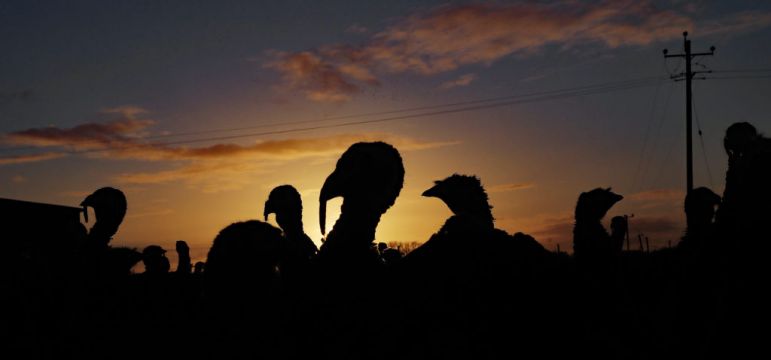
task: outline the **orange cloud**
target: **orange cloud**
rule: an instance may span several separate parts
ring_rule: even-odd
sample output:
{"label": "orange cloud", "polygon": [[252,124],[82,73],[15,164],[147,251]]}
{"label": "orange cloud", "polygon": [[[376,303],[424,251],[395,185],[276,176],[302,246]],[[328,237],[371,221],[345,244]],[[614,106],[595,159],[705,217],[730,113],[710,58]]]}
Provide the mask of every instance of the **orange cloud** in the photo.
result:
{"label": "orange cloud", "polygon": [[535,187],[535,183],[509,183],[503,184],[495,185],[489,188],[488,192],[492,193],[503,192],[522,190],[531,188]]}
{"label": "orange cloud", "polygon": [[14,144],[20,144],[45,147],[50,146],[65,146],[80,149],[90,149],[132,142],[133,140],[124,135],[143,129],[153,123],[148,121],[129,119],[112,121],[107,123],[92,123],[80,125],[69,129],[62,129],[54,127],[30,129],[7,134],[7,142]]}
{"label": "orange cloud", "polygon": [[[142,135],[153,121],[136,119],[144,110],[133,106],[104,110],[103,114],[118,114],[119,119],[98,123],[88,123],[69,128],[34,128],[5,134],[4,141],[9,144],[39,147],[57,147],[74,150],[74,154],[81,154],[93,157],[150,161],[168,161],[173,168],[152,172],[126,173],[116,176],[119,182],[127,184],[150,184],[180,181],[205,191],[220,191],[240,188],[250,181],[248,176],[264,172],[266,168],[280,162],[308,158],[321,158],[337,156],[354,143],[362,141],[384,141],[392,144],[402,151],[421,150],[458,144],[458,141],[425,141],[387,133],[341,134],[331,136],[259,141],[251,144],[222,143],[198,147],[179,147],[159,142],[146,142]],[[0,165],[48,160],[63,156],[69,152],[55,153],[48,153],[0,158]]]}
{"label": "orange cloud", "polygon": [[[284,159],[323,155],[338,151],[357,141],[389,141],[406,149],[420,149],[457,144],[457,142],[424,142],[385,133],[351,134],[343,134],[326,137],[259,141],[250,145],[223,143],[200,147],[175,147],[162,142],[145,142],[141,134],[154,121],[134,119],[134,115],[140,112],[137,108],[119,108],[104,111],[103,113],[119,113],[123,118],[104,122],[85,123],[71,128],[59,128],[55,127],[35,128],[8,133],[3,138],[4,143],[16,146],[55,147],[85,151],[81,153],[97,156],[155,161],[160,160],[191,160],[224,158],[265,156],[274,159]],[[64,155],[54,153],[0,158],[0,164],[47,160]]]}
{"label": "orange cloud", "polygon": [[5,165],[26,163],[43,161],[50,160],[63,157],[66,154],[51,152],[46,153],[27,155],[23,155],[5,156],[0,158],[0,166]]}
{"label": "orange cloud", "polygon": [[9,133],[2,139],[4,143],[12,145],[22,145],[42,147],[64,147],[77,150],[99,149],[109,147],[118,147],[137,144],[139,132],[154,124],[154,121],[147,119],[138,119],[136,116],[145,112],[142,108],[131,106],[121,107],[106,109],[100,112],[100,116],[107,118],[107,120],[82,124],[71,128],[64,128],[53,127],[35,128]]}
{"label": "orange cloud", "polygon": [[153,172],[130,173],[120,174],[117,178],[118,182],[129,184],[154,184],[181,181],[194,188],[198,188],[206,192],[215,192],[239,189],[249,183],[250,177],[265,172],[277,162],[308,158],[336,157],[356,141],[384,141],[393,145],[401,151],[414,151],[459,144],[455,141],[436,142],[432,141],[423,141],[407,137],[381,133],[370,134],[347,134],[324,137],[267,141],[248,146],[229,144],[215,145],[210,147],[191,149],[169,149],[167,160],[187,160],[186,164],[170,169]]}

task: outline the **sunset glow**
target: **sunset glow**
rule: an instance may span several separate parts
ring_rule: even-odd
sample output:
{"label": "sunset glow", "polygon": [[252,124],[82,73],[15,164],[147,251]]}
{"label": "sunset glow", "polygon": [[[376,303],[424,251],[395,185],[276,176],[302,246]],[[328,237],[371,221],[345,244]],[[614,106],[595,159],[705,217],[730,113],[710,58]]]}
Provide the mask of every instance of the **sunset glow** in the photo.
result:
{"label": "sunset glow", "polygon": [[[262,218],[264,203],[272,187],[290,183],[302,194],[305,232],[319,245],[318,192],[341,154],[354,142],[385,141],[400,150],[406,173],[402,193],[378,225],[376,242],[425,242],[452,213],[440,200],[420,196],[435,181],[455,173],[479,176],[488,192],[498,229],[531,234],[548,249],[572,250],[573,207],[580,192],[607,186],[625,197],[608,215],[633,214],[630,232],[649,236],[655,248],[677,242],[684,228],[684,84],[669,81],[670,74],[682,71],[680,63],[662,58],[661,49],[682,50],[682,32],[688,30],[696,49],[718,48],[714,56],[699,61],[714,79],[694,82],[696,117],[703,137],[695,137],[696,183],[721,194],[727,160],[721,143],[726,127],[737,121],[749,121],[767,135],[771,130],[771,80],[771,4],[749,1],[631,1],[451,3],[433,1],[337,2],[243,2],[231,8],[203,4],[135,3],[109,7],[107,2],[75,1],[46,6],[17,0],[0,5],[0,156],[0,197],[75,206],[100,186],[121,188],[128,200],[128,214],[111,244],[141,248],[153,243],[172,250],[177,239],[189,242],[193,261],[202,260],[219,230],[236,221]],[[329,203],[328,229],[339,215],[340,199]]]}

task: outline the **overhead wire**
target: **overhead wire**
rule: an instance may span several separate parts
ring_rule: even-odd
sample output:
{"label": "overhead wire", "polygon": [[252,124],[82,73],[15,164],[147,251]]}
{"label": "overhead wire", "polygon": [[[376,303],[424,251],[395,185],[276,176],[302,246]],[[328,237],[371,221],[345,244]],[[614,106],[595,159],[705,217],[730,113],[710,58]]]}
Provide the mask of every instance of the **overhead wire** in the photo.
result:
{"label": "overhead wire", "polygon": [[653,100],[651,104],[651,109],[647,124],[645,133],[643,141],[643,145],[640,152],[634,174],[633,175],[631,188],[635,191],[637,190],[638,180],[640,173],[641,168],[644,158],[651,130],[652,125],[655,121],[656,117],[655,115],[656,107],[658,101],[658,97],[663,81],[662,81],[657,84],[653,97]]}
{"label": "overhead wire", "polygon": [[[554,100],[571,97],[590,95],[631,89],[648,86],[657,85],[656,99],[662,78],[654,76],[646,77],[569,88],[464,101],[375,112],[370,112],[315,119],[311,119],[287,122],[277,122],[241,127],[211,129],[178,133],[157,135],[128,139],[141,141],[231,132],[239,132],[264,128],[323,123],[333,121],[399,114],[406,114],[373,119],[294,128],[280,130],[246,133],[212,137],[203,137],[183,140],[163,142],[140,142],[111,147],[63,151],[68,154],[109,151],[142,146],[166,146],[274,135],[362,125],[472,111],[505,106]],[[645,163],[644,156],[650,132],[650,123],[649,123],[636,173],[643,172],[639,175],[644,178],[652,157]],[[712,76],[708,78],[718,80],[771,78],[770,74],[764,75]],[[771,72],[771,68],[767,69],[753,69],[718,70],[712,73],[756,73]],[[4,148],[0,149],[0,153],[14,152],[39,148],[33,146]],[[662,116],[658,124],[655,139],[658,139],[664,121]],[[663,111],[666,112],[672,91],[671,87]],[[91,142],[97,145],[102,143],[98,140]],[[88,140],[79,145],[88,145]],[[665,62],[665,69],[669,72]],[[679,70],[679,64],[675,70]]]}
{"label": "overhead wire", "polygon": [[[141,140],[151,140],[198,135],[244,131],[265,128],[280,127],[333,121],[413,112],[479,104],[489,103],[522,98],[545,96],[572,92],[633,84],[654,79],[655,77],[650,76],[639,78],[593,84],[576,87],[542,91],[536,92],[478,99],[425,106],[412,107],[392,110],[351,114],[317,119],[312,119],[284,122],[275,122],[241,127],[219,128],[194,131],[154,135],[142,137]],[[0,149],[0,153],[4,152],[35,149],[37,147],[31,146],[29,147],[19,147]],[[99,140],[81,142],[81,144],[101,144]]]}
{"label": "overhead wire", "polygon": [[[661,138],[661,132],[666,121],[672,96],[674,92],[674,84],[670,82],[669,90],[662,107],[660,115],[656,117],[657,121],[655,136],[653,136],[653,142],[651,148],[655,150],[659,147],[658,145]],[[653,165],[655,158],[655,153],[651,153],[647,160],[643,164],[640,176],[641,182],[636,190],[639,190],[643,188],[647,177],[649,181],[650,170]]]}
{"label": "overhead wire", "polygon": [[[176,141],[160,142],[135,143],[118,146],[90,149],[64,151],[63,153],[76,154],[117,150],[145,146],[162,146],[179,145],[204,142],[226,140],[301,132],[387,122],[401,120],[464,112],[504,106],[554,100],[571,97],[604,93],[632,89],[652,85],[661,78],[653,77],[642,78],[589,86],[565,90],[560,90],[520,95],[519,98],[505,97],[486,99],[464,102],[472,106],[451,108],[457,106],[457,103],[449,104],[450,109],[442,109],[437,106],[421,108],[439,108],[440,110],[365,120],[352,121],[332,124],[303,127],[280,130],[247,133],[213,137],[205,137]],[[513,99],[504,102],[498,99]]]}
{"label": "overhead wire", "polygon": [[700,141],[700,144],[702,151],[703,158],[711,189],[714,188],[714,182],[711,170],[708,159],[707,152],[704,142],[703,133],[698,114],[697,109],[695,96],[692,95],[692,106],[694,115],[694,119],[696,120],[697,129]]}

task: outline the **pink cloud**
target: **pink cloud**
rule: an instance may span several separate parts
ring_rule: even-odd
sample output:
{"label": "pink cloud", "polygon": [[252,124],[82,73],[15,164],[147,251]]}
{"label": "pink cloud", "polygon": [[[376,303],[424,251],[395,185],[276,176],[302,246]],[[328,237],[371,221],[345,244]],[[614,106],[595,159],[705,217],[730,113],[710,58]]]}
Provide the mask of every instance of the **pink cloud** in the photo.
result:
{"label": "pink cloud", "polygon": [[286,87],[294,89],[301,89],[308,99],[321,102],[338,102],[349,100],[351,95],[360,91],[360,87],[352,81],[366,75],[366,72],[358,68],[353,64],[337,65],[331,59],[325,58],[320,54],[308,51],[294,53],[276,52],[272,54],[275,60],[265,64],[265,67],[273,69],[282,74],[282,78]]}
{"label": "pink cloud", "polygon": [[[373,85],[379,84],[374,72],[396,73],[407,72],[428,75],[455,70],[464,65],[489,65],[502,58],[514,54],[529,55],[550,44],[570,45],[588,42],[599,43],[609,47],[629,45],[644,45],[678,36],[683,30],[692,26],[691,19],[672,11],[656,9],[648,0],[637,1],[625,0],[588,4],[572,1],[563,1],[551,4],[533,2],[509,4],[491,4],[487,3],[442,6],[406,17],[372,36],[362,46],[326,45],[317,49],[295,52],[273,51],[269,53],[271,59],[265,66],[281,73],[285,88],[303,93],[309,100],[338,102],[348,100],[366,84]],[[468,85],[474,78],[467,76],[454,86]]]}
{"label": "pink cloud", "polygon": [[376,74],[403,73],[430,75],[452,71],[465,66],[476,65],[488,66],[507,56],[527,56],[541,52],[546,45],[558,45],[562,50],[581,44],[596,44],[609,48],[625,46],[643,46],[680,37],[683,30],[696,29],[700,35],[745,32],[771,26],[771,13],[747,12],[728,14],[721,18],[695,23],[687,5],[677,5],[677,9],[660,9],[650,0],[619,0],[594,3],[565,0],[556,2],[484,3],[440,6],[426,11],[421,11],[398,20],[360,45],[325,45],[315,49],[296,52],[271,51],[271,60],[265,66],[282,74],[285,89],[300,92],[309,100],[338,102],[348,100],[364,86],[379,83]]}

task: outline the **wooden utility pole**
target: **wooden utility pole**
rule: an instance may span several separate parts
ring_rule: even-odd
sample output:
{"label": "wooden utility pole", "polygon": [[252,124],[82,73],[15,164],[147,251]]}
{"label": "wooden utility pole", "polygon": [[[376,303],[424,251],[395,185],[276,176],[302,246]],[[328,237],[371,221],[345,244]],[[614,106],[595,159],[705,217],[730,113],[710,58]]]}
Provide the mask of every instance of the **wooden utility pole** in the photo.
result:
{"label": "wooden utility pole", "polygon": [[692,71],[692,67],[691,60],[698,56],[714,56],[715,46],[710,47],[710,52],[694,53],[691,52],[691,42],[687,37],[689,32],[683,32],[684,42],[684,53],[680,54],[669,54],[667,49],[662,50],[665,58],[679,57],[685,59],[686,71],[678,74],[672,75],[669,77],[675,81],[686,80],[686,156],[687,178],[687,194],[693,189],[693,170],[692,147],[692,89],[691,84],[695,75],[705,73],[711,73],[711,71]]}

